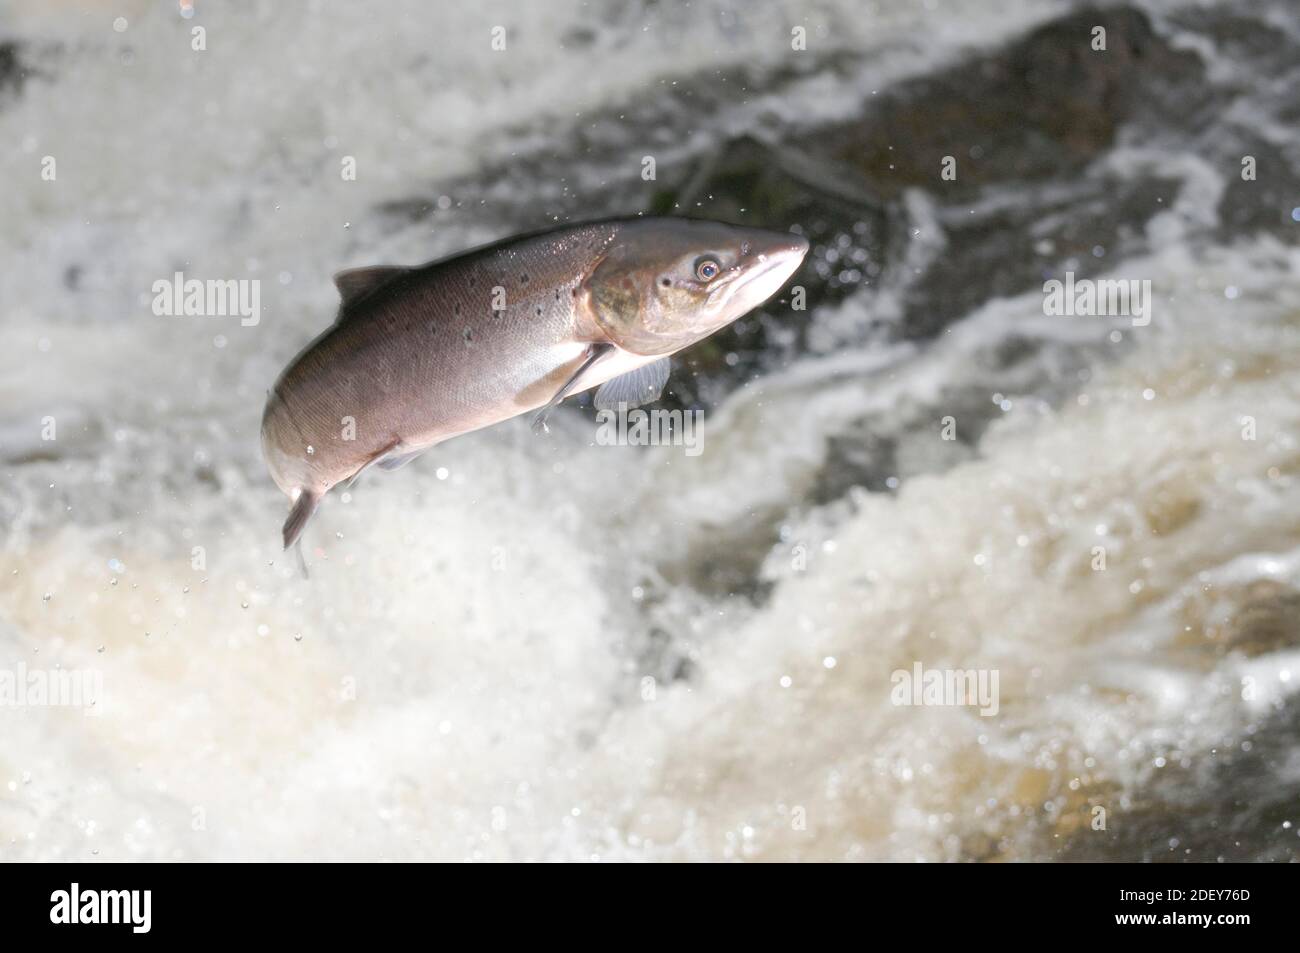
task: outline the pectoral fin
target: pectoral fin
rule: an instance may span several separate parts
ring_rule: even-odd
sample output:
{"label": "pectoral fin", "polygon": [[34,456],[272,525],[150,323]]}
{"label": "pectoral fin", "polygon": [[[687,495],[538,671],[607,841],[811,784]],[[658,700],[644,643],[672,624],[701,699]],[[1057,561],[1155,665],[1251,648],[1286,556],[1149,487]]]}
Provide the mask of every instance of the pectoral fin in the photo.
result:
{"label": "pectoral fin", "polygon": [[581,376],[601,360],[614,351],[614,345],[603,343],[591,345],[584,360],[578,368],[533,419],[532,428],[535,433],[547,432],[546,421],[550,413],[569,393],[571,388]]}
{"label": "pectoral fin", "polygon": [[669,377],[670,369],[670,359],[666,357],[611,379],[599,387],[594,397],[594,406],[600,410],[616,410],[622,403],[629,409],[655,401],[660,397]]}

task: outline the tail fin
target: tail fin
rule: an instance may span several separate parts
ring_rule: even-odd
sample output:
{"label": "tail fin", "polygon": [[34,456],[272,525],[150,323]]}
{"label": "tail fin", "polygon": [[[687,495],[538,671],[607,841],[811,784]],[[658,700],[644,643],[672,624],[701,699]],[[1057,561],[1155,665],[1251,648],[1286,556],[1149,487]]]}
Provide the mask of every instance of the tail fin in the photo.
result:
{"label": "tail fin", "polygon": [[296,542],[306,525],[317,508],[320,498],[304,488],[300,493],[289,514],[282,528],[284,546],[286,550]]}

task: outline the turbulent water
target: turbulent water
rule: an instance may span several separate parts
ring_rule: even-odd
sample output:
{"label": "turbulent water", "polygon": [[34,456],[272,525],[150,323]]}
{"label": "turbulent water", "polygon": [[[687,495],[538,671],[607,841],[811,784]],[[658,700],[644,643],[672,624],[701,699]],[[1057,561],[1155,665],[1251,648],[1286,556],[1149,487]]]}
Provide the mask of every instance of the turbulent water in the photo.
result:
{"label": "turbulent water", "polygon": [[[9,860],[254,859],[1295,859],[1300,831],[1300,176],[1300,17],[1292,6],[1150,3],[1105,14],[1119,85],[1088,72],[1090,11],[1048,2],[592,3],[210,4],[183,18],[174,4],[5,5],[0,38],[0,672],[94,672],[94,704],[0,707],[0,857]],[[672,400],[705,410],[703,448],[599,446],[590,410],[565,406],[540,438],[521,420],[459,439],[330,499],[308,531],[310,579],[277,550],[286,505],[260,461],[257,434],[266,389],[285,362],[334,317],[333,272],[376,262],[417,262],[546,222],[663,206],[804,231],[814,239],[807,312],[783,300],[677,367]],[[262,318],[156,316],[151,285],[179,271],[198,278],[261,279]],[[1151,319],[1045,315],[1043,281],[1065,273],[1151,282]],[[894,704],[892,673],[916,666],[997,672],[998,713],[960,706]],[[1019,80],[1048,89],[1040,103],[1013,94]],[[939,179],[943,152],[958,156],[956,182]],[[806,26],[807,51],[791,51],[793,25]],[[1073,55],[1082,73],[1051,74]]]}

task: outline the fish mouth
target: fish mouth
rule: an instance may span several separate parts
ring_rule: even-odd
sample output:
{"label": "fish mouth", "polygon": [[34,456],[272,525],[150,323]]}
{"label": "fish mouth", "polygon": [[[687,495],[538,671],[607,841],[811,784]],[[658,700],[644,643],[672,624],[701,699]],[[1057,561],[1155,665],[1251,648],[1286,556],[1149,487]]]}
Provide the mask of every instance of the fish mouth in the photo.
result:
{"label": "fish mouth", "polygon": [[801,236],[792,236],[774,245],[757,256],[757,272],[753,275],[753,280],[760,280],[774,273],[780,273],[782,284],[800,267],[810,247],[808,240]]}
{"label": "fish mouth", "polygon": [[796,235],[782,235],[753,243],[758,247],[753,249],[749,258],[737,266],[735,278],[720,290],[725,295],[722,306],[736,318],[760,305],[778,291],[801,266],[810,246],[806,238]]}

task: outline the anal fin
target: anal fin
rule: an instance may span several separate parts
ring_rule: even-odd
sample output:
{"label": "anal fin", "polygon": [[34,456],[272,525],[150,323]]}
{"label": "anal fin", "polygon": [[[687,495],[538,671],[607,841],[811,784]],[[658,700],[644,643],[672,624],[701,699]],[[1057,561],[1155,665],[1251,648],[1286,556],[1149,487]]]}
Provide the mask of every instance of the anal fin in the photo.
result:
{"label": "anal fin", "polygon": [[427,447],[405,452],[393,452],[376,461],[380,469],[390,472],[401,468],[424,453]]}

